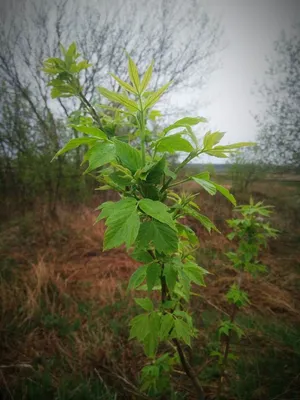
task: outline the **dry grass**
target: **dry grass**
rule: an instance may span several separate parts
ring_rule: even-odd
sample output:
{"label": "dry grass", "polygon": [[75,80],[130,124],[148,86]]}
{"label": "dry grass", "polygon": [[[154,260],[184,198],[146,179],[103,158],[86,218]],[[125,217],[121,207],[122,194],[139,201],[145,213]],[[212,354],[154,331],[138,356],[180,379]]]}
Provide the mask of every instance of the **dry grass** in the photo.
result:
{"label": "dry grass", "polygon": [[[111,318],[118,320],[120,314],[131,315],[128,310],[109,309],[108,315],[102,315],[99,311],[105,306],[112,306],[121,299],[126,299],[128,309],[132,307],[132,300],[126,293],[125,283],[138,264],[129,258],[123,250],[102,253],[101,249],[103,240],[104,229],[103,222],[94,226],[95,213],[90,209],[83,207],[74,213],[65,208],[59,208],[59,220],[53,221],[49,219],[41,220],[41,212],[34,215],[39,224],[40,229],[36,228],[37,224],[34,220],[26,227],[16,223],[1,234],[4,251],[0,254],[3,258],[9,256],[15,266],[8,279],[2,278],[0,284],[0,332],[3,382],[13,387],[18,379],[18,375],[14,366],[27,365],[26,373],[45,368],[45,361],[57,358],[63,359],[67,370],[74,373],[79,371],[86,375],[95,368],[104,368],[118,361],[119,367],[125,369],[128,352],[132,344],[113,334],[110,325]],[[53,382],[59,385],[61,372],[59,367],[52,374]],[[26,229],[26,240],[20,245],[19,238]],[[119,354],[121,360],[114,361],[114,354]],[[79,310],[79,304],[88,309]],[[126,320],[125,332],[127,337],[127,324]],[[77,324],[76,328],[72,329],[72,324]]]}
{"label": "dry grass", "polygon": [[[140,367],[144,361],[139,348],[133,343],[128,341],[128,320],[135,311],[131,297],[126,294],[126,281],[139,264],[129,258],[123,249],[105,252],[101,251],[104,233],[103,221],[93,226],[96,215],[92,208],[82,206],[74,210],[61,206],[58,211],[58,218],[54,220],[48,217],[42,208],[31,215],[28,220],[21,220],[10,224],[0,234],[1,248],[0,261],[8,262],[9,277],[2,277],[0,284],[0,332],[2,365],[0,380],[11,387],[23,376],[29,376],[33,370],[45,369],[49,360],[62,359],[64,364],[53,367],[51,372],[54,384],[59,385],[62,378],[61,370],[72,373],[80,372],[87,374],[95,369],[103,371],[115,371],[119,377],[134,382]],[[269,274],[255,282],[249,275],[244,282],[244,288],[248,291],[252,304],[247,313],[258,313],[286,319],[292,322],[300,322],[299,307],[299,270],[295,269],[296,264],[300,265],[300,250],[285,237],[271,244],[262,259],[269,267]],[[198,315],[205,309],[210,308],[226,313],[227,309],[224,294],[235,278],[235,273],[222,253],[231,246],[225,235],[215,234],[209,235],[205,230],[191,219],[186,219],[200,239],[199,263],[212,272],[208,279],[207,287],[201,289],[201,301],[193,303]],[[220,230],[226,233],[226,220],[232,216],[231,206],[220,195],[212,197],[202,192],[198,202],[202,212],[214,221]],[[277,227],[286,229],[296,225],[288,210],[282,215],[275,214],[273,221]],[[257,185],[255,189],[256,198],[265,197],[269,189]],[[199,190],[192,183],[183,188],[190,191]],[[292,231],[294,236],[300,235],[298,227]],[[272,199],[276,194],[276,187],[272,185]]]}

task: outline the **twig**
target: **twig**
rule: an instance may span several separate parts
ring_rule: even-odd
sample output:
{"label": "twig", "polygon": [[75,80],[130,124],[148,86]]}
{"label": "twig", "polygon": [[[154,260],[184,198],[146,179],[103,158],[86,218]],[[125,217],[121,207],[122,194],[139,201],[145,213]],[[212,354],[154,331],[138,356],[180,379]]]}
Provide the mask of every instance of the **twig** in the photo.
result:
{"label": "twig", "polygon": [[[226,341],[225,346],[223,361],[221,371],[220,381],[219,382],[217,394],[217,399],[219,399],[221,394],[223,381],[224,380],[225,372],[227,364],[230,347],[231,335],[231,330],[226,337]],[[230,318],[230,322],[232,323],[234,322],[237,311],[237,306],[234,304],[232,304],[232,310]]]}
{"label": "twig", "polygon": [[[203,390],[194,370],[192,368],[187,360],[180,343],[175,337],[172,341],[174,344],[179,355],[180,360],[183,368],[186,374],[190,379],[193,384],[193,385],[196,390],[199,397],[199,400],[205,400],[205,396]],[[164,303],[168,300],[170,299],[170,295],[169,295],[165,277],[164,274],[164,265],[162,264],[161,274],[160,278],[161,282],[161,302]]]}
{"label": "twig", "polygon": [[279,398],[283,395],[287,393],[288,393],[290,387],[294,381],[298,381],[297,380],[300,376],[300,372],[297,376],[292,379],[284,391],[284,392],[281,393],[272,398],[271,400],[275,400]]}
{"label": "twig", "polygon": [[14,398],[9,388],[5,379],[2,371],[0,371],[4,384],[11,399],[14,400]]}
{"label": "twig", "polygon": [[7,368],[26,368],[34,370],[34,369],[31,365],[27,364],[17,364],[13,365],[0,365],[0,368],[4,369]]}
{"label": "twig", "polygon": [[177,349],[181,362],[181,363],[186,374],[190,379],[192,382],[199,396],[199,400],[205,400],[205,398],[203,390],[201,385],[194,371],[187,360],[185,356],[181,346],[179,342],[175,337],[173,341]]}

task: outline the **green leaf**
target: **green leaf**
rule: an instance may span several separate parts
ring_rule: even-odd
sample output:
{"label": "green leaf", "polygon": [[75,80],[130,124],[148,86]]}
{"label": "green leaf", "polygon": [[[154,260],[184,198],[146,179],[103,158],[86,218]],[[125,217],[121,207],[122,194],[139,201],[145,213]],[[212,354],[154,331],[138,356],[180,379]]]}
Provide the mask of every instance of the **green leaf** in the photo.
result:
{"label": "green leaf", "polygon": [[60,150],[56,153],[52,160],[52,161],[60,155],[65,153],[66,152],[76,148],[80,146],[81,145],[90,145],[95,144],[97,140],[94,138],[84,137],[80,137],[82,138],[76,138],[72,139]]}
{"label": "green leaf", "polygon": [[247,293],[243,291],[234,283],[230,288],[226,296],[227,299],[230,304],[234,303],[237,307],[241,307],[247,304],[248,303],[250,303]]}
{"label": "green leaf", "polygon": [[142,314],[133,318],[130,322],[131,327],[129,339],[137,338],[138,340],[142,342],[149,333],[151,328],[149,322],[149,318],[148,314]]}
{"label": "green leaf", "polygon": [[188,346],[191,346],[191,331],[189,326],[186,322],[181,319],[177,318],[175,321],[175,326],[176,336],[178,339],[182,339]]}
{"label": "green leaf", "polygon": [[138,91],[139,91],[140,83],[139,75],[137,67],[135,63],[129,55],[128,56],[128,70],[131,82],[136,89]]}
{"label": "green leaf", "polygon": [[135,173],[138,169],[142,167],[142,160],[140,152],[138,150],[126,143],[116,139],[114,139],[114,141],[116,149],[116,154],[118,158],[119,158],[122,165],[127,168],[133,173]]}
{"label": "green leaf", "polygon": [[154,357],[155,355],[158,344],[159,335],[160,323],[160,318],[157,312],[152,312],[149,316],[149,325],[151,328],[149,334],[145,337],[144,342],[144,346],[145,354],[149,357]]}
{"label": "green leaf", "polygon": [[109,201],[102,203],[101,205],[96,208],[96,210],[101,210],[101,212],[97,218],[96,222],[97,222],[105,218],[108,218],[114,211],[115,206],[115,202]]}
{"label": "green leaf", "polygon": [[165,134],[171,130],[176,129],[182,127],[184,127],[196,125],[201,122],[207,122],[207,120],[205,118],[201,117],[187,117],[180,119],[163,130]]}
{"label": "green leaf", "polygon": [[235,332],[239,339],[243,336],[244,332],[243,331],[239,326],[234,323],[233,323],[228,320],[224,321],[223,321],[220,326],[218,332],[219,330],[219,335],[220,337],[223,333],[224,334],[227,336],[229,336],[230,331],[231,331]]}
{"label": "green leaf", "polygon": [[162,307],[166,310],[175,308],[176,304],[176,301],[174,300],[169,300],[165,301],[163,304],[162,302]]}
{"label": "green leaf", "polygon": [[203,117],[185,117],[175,122],[175,124],[189,125],[190,126],[196,125],[200,123],[204,123],[207,122],[207,119]]}
{"label": "green leaf", "polygon": [[221,151],[212,149],[213,150],[205,151],[206,155],[207,154],[214,157],[221,158],[228,158],[228,154],[225,153]]}
{"label": "green leaf", "polygon": [[171,293],[172,293],[174,288],[177,281],[178,272],[172,263],[166,263],[164,267],[163,274],[165,277],[167,286],[170,292]]}
{"label": "green leaf", "polygon": [[174,290],[175,293],[184,299],[188,302],[190,297],[190,286],[191,288],[190,280],[187,276],[183,271],[182,269],[179,269],[178,279],[179,283],[179,285],[177,284]]}
{"label": "green leaf", "polygon": [[138,234],[140,226],[140,221],[139,216],[137,210],[137,203],[136,199],[132,198],[126,198],[114,203],[113,210],[106,220],[107,230],[106,228],[104,239],[104,250],[105,250],[120,246],[121,244],[125,243],[128,248],[134,243]]}
{"label": "green leaf", "polygon": [[115,102],[119,103],[123,105],[129,110],[134,112],[139,110],[138,104],[134,101],[123,95],[113,92],[101,87],[99,90],[100,94],[101,94],[108,99],[113,102]]}
{"label": "green leaf", "polygon": [[218,332],[220,337],[223,334],[227,336],[229,336],[229,332],[231,328],[231,324],[229,322],[225,321],[223,323],[222,321],[221,327],[220,325]]}
{"label": "green leaf", "polygon": [[236,200],[234,196],[229,192],[229,190],[222,186],[215,183],[214,184],[214,185],[219,192],[225,197],[235,206],[236,204]]}
{"label": "green leaf", "polygon": [[128,91],[133,94],[137,94],[137,90],[128,83],[119,78],[115,75],[114,74],[110,74],[120,85],[122,87]]}
{"label": "green leaf", "polygon": [[139,185],[143,197],[148,198],[155,201],[159,200],[160,196],[160,192],[158,187],[156,185],[147,183],[142,181]]}
{"label": "green leaf", "polygon": [[163,157],[154,164],[149,170],[146,176],[146,182],[148,183],[155,184],[159,184],[164,173],[165,166],[166,164],[166,159],[164,155]]}
{"label": "green leaf", "polygon": [[151,79],[153,67],[153,62],[152,62],[146,71],[143,77],[142,81],[140,85],[140,92],[143,93],[148,86],[149,83]]}
{"label": "green leaf", "polygon": [[157,102],[165,91],[167,90],[171,83],[172,82],[168,83],[162,87],[157,91],[150,95],[147,99],[144,105],[144,109],[146,109],[151,108],[154,104],[158,103]]}
{"label": "green leaf", "polygon": [[106,140],[107,139],[107,135],[101,130],[95,127],[82,125],[72,125],[73,128],[80,132],[82,132],[86,134],[94,136],[100,139]]}
{"label": "green leaf", "polygon": [[158,140],[156,143],[156,151],[159,152],[168,152],[172,154],[176,152],[177,151],[190,152],[194,150],[193,146],[185,139],[181,137],[181,133],[178,133],[171,135]]}
{"label": "green leaf", "polygon": [[205,180],[209,180],[210,178],[210,173],[208,171],[204,171],[200,173],[197,173],[199,174],[193,176],[193,178],[203,179]]}
{"label": "green leaf", "polygon": [[75,56],[77,48],[76,47],[76,43],[74,42],[72,42],[67,51],[65,54],[66,58],[68,55],[71,59],[72,58]]}
{"label": "green leaf", "polygon": [[161,320],[160,332],[160,336],[161,340],[166,340],[168,337],[170,333],[170,332],[174,326],[174,320],[171,314],[167,313],[169,314],[166,314],[162,315]]}
{"label": "green leaf", "polygon": [[115,145],[112,143],[106,142],[102,142],[104,143],[98,143],[91,147],[85,155],[84,158],[85,162],[87,159],[89,162],[89,167],[85,170],[84,174],[85,174],[102,166],[114,160],[115,158]]}
{"label": "green leaf", "polygon": [[172,229],[176,230],[175,222],[172,218],[171,214],[168,212],[169,208],[164,204],[158,201],[154,201],[150,199],[143,199],[139,201],[139,207],[144,213],[161,222],[166,224],[172,228]]}
{"label": "green leaf", "polygon": [[80,61],[77,65],[72,65],[70,69],[71,72],[74,72],[78,73],[85,69],[86,69],[93,65],[93,64],[87,62],[89,61],[85,60],[82,60],[84,61]]}
{"label": "green leaf", "polygon": [[62,54],[64,57],[66,54],[66,50],[64,46],[60,43],[59,42],[59,47]]}
{"label": "green leaf", "polygon": [[219,131],[211,133],[210,131],[206,133],[203,139],[203,144],[204,150],[208,150],[213,148],[212,147],[219,143],[225,134],[225,132],[219,132]]}
{"label": "green leaf", "polygon": [[129,281],[128,288],[128,290],[137,288],[145,279],[146,277],[147,265],[142,265],[144,266],[139,267],[132,275]]}
{"label": "green leaf", "polygon": [[239,142],[233,144],[220,146],[216,146],[215,145],[214,150],[226,151],[225,152],[229,150],[235,150],[244,147],[250,147],[255,146],[258,144],[254,142]]}
{"label": "green leaf", "polygon": [[177,175],[172,171],[169,169],[167,165],[166,165],[164,169],[164,171],[165,175],[171,177],[172,179],[176,179]]}
{"label": "green leaf", "polygon": [[141,225],[137,240],[140,247],[144,247],[147,249],[152,244],[158,252],[168,254],[177,251],[178,247],[178,238],[176,232],[167,225],[154,220],[141,223]]}
{"label": "green leaf", "polygon": [[209,174],[208,172],[204,172],[202,173],[192,177],[191,179],[193,180],[204,188],[209,194],[214,195],[215,195],[218,190],[224,197],[225,197],[234,205],[236,205],[236,201],[234,197],[229,191],[229,190],[222,186],[217,184],[216,183],[209,180]]}
{"label": "green leaf", "polygon": [[187,275],[190,280],[198,285],[202,286],[206,286],[204,280],[204,274],[208,272],[207,271],[202,269],[201,267],[196,264],[192,262],[186,262],[188,263],[184,264],[183,269],[184,273]]}
{"label": "green leaf", "polygon": [[179,235],[187,239],[190,243],[190,244],[195,245],[199,243],[199,242],[198,238],[193,230],[187,226],[183,225],[179,223],[176,223],[176,225]]}
{"label": "green leaf", "polygon": [[199,184],[201,186],[210,194],[213,195],[215,195],[217,190],[215,186],[212,182],[209,181],[204,179],[200,179],[195,177],[192,177],[192,180]]}
{"label": "green leaf", "polygon": [[149,311],[153,311],[153,305],[152,301],[148,298],[134,298],[135,302],[145,310],[151,312]]}
{"label": "green leaf", "polygon": [[155,285],[160,276],[161,272],[161,268],[160,264],[156,263],[150,263],[152,264],[148,265],[146,277],[147,287],[150,292]]}
{"label": "green leaf", "polygon": [[195,210],[190,207],[186,206],[185,209],[186,213],[192,216],[196,219],[210,232],[213,230],[217,232],[220,232],[209,218],[199,213]]}
{"label": "green leaf", "polygon": [[152,262],[153,260],[152,256],[149,253],[149,252],[141,248],[137,247],[136,247],[132,253],[130,255],[134,260],[142,262],[147,264]]}
{"label": "green leaf", "polygon": [[111,183],[111,182],[118,186],[124,190],[125,190],[126,186],[127,186],[131,185],[132,179],[130,176],[126,175],[125,175],[120,171],[116,171],[112,173],[111,173],[105,177],[106,182]]}
{"label": "green leaf", "polygon": [[162,115],[160,111],[158,110],[151,110],[148,115],[148,119],[152,121],[154,121],[157,119],[155,118],[162,117]]}

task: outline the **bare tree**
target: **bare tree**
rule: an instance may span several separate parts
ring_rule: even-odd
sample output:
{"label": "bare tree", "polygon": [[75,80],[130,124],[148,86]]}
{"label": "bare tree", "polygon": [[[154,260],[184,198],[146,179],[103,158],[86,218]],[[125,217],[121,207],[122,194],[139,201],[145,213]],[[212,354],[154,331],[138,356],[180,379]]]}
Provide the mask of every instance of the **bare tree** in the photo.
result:
{"label": "bare tree", "polygon": [[[50,2],[39,0],[26,0],[15,3],[12,15],[6,7],[5,19],[0,20],[0,81],[5,83],[7,100],[12,104],[15,93],[26,105],[35,130],[29,129],[25,132],[25,139],[31,144],[38,144],[36,151],[47,155],[47,161],[70,136],[77,136],[77,132],[70,129],[61,129],[62,124],[57,121],[70,116],[72,112],[83,106],[75,99],[50,100],[47,79],[41,69],[44,60],[49,57],[58,56],[60,51],[59,44],[69,45],[74,40],[84,58],[89,60],[93,65],[83,73],[82,80],[86,101],[101,101],[97,90],[98,86],[114,87],[113,79],[109,79],[109,71],[126,79],[127,62],[124,51],[128,51],[136,61],[140,70],[144,71],[151,60],[155,60],[153,90],[169,80],[173,81],[167,96],[171,96],[183,87],[188,87],[200,89],[216,66],[217,60],[216,56],[221,46],[221,28],[219,23],[208,15],[198,0],[177,1],[165,0],[130,0],[125,2],[120,0],[81,3],[77,0],[57,0]],[[50,174],[52,166],[44,171],[49,174],[49,192],[58,194],[64,176],[63,159],[59,159],[55,174]],[[15,151],[17,139],[7,141],[6,137],[5,153],[10,145],[10,154]],[[80,164],[80,155],[78,150],[76,162]],[[1,144],[5,138],[0,137]],[[1,135],[6,135],[3,129]]]}
{"label": "bare tree", "polygon": [[267,105],[265,114],[256,116],[257,125],[259,130],[258,141],[260,145],[264,162],[268,162],[277,165],[284,165],[296,169],[300,169],[300,24],[294,27],[292,35],[289,37],[283,32],[274,47],[275,51],[274,57],[269,59],[269,67],[266,73],[265,83],[260,88],[260,94]]}
{"label": "bare tree", "polygon": [[[59,51],[59,42],[66,43],[75,40],[84,57],[93,63],[93,67],[86,71],[83,80],[86,95],[89,100],[94,97],[97,86],[114,82],[107,82],[108,71],[123,77],[126,72],[126,58],[123,53],[125,49],[134,57],[140,69],[145,68],[151,60],[155,59],[154,77],[153,82],[156,87],[169,80],[173,81],[171,92],[187,86],[200,88],[216,65],[215,55],[220,48],[221,29],[219,22],[211,19],[197,0],[188,0],[184,4],[180,1],[163,0],[118,2],[101,1],[101,8],[98,2],[77,5],[76,0],[55,0],[57,2],[27,1],[20,6],[19,17],[15,17],[8,26],[2,23],[1,35],[0,66],[1,75],[11,83],[30,90],[44,106],[44,111],[48,108],[44,75],[40,71],[43,59],[57,55]],[[64,113],[70,108],[65,105]]]}

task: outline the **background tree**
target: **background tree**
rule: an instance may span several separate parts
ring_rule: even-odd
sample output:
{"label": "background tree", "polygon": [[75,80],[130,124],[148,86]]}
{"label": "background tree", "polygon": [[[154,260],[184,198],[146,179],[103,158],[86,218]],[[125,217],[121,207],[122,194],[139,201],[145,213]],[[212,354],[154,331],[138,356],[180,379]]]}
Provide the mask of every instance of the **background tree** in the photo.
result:
{"label": "background tree", "polygon": [[266,75],[265,83],[261,86],[259,91],[266,105],[266,113],[256,116],[257,125],[259,130],[258,141],[261,147],[264,161],[277,165],[285,165],[294,169],[300,169],[300,115],[299,111],[300,107],[300,24],[294,26],[291,36],[289,36],[283,32],[274,47],[275,52],[274,57],[268,60],[269,65]]}
{"label": "background tree", "polygon": [[260,150],[258,146],[254,146],[256,147],[242,149],[237,153],[232,155],[230,161],[230,166],[229,170],[231,175],[232,183],[232,187],[234,191],[241,192],[247,191],[250,185],[259,180],[263,179],[268,169],[265,164],[261,162],[259,154],[260,154]]}
{"label": "background tree", "polygon": [[[63,195],[63,191],[67,186],[65,180],[72,182],[75,190],[80,190],[82,179],[79,170],[83,151],[79,148],[75,156],[59,160],[59,165],[49,165],[50,157],[69,139],[80,135],[77,131],[66,127],[66,119],[84,117],[86,108],[93,107],[99,118],[109,118],[111,111],[97,107],[96,103],[104,103],[96,87],[104,86],[118,91],[122,90],[108,72],[112,73],[126,79],[126,63],[124,55],[125,49],[134,57],[141,71],[145,72],[146,65],[153,59],[157,60],[153,72],[153,83],[150,90],[157,88],[162,82],[173,80],[166,96],[171,99],[172,93],[179,92],[183,87],[200,89],[216,66],[216,54],[221,47],[221,30],[219,22],[210,18],[198,0],[189,0],[184,4],[167,0],[151,1],[142,1],[132,0],[127,2],[115,1],[103,1],[100,8],[98,2],[79,3],[75,0],[58,0],[54,2],[28,1],[15,5],[13,15],[6,12],[0,23],[0,81],[5,83],[5,89],[2,94],[3,104],[9,104],[10,118],[1,118],[0,159],[1,175],[5,175],[8,163],[15,166],[9,170],[19,177],[6,179],[6,194],[18,192],[21,197],[21,191],[15,187],[15,181],[20,182],[21,176],[17,160],[20,156],[20,135],[22,135],[22,146],[30,150],[33,157],[29,157],[25,163],[32,176],[40,176],[43,184],[37,179],[32,179],[31,184],[40,182],[35,188],[29,187],[27,192],[36,198],[42,193],[44,197],[51,198],[51,209],[54,213],[57,202]],[[43,60],[60,55],[59,43],[70,44],[70,34],[76,40],[80,53],[92,64],[91,68],[83,70],[82,82],[84,103],[78,99],[62,98],[52,101],[50,97],[45,75],[41,69]],[[15,115],[18,115],[17,126],[23,125],[22,133],[4,125],[13,124]],[[40,170],[44,170],[44,174],[40,174],[32,163],[33,158],[38,158]],[[25,113],[16,113],[21,103]],[[68,166],[70,174],[66,172],[67,161],[72,163]],[[110,127],[114,133],[116,126],[114,122]],[[9,204],[7,197],[1,201]],[[162,119],[160,125],[166,124]]]}

